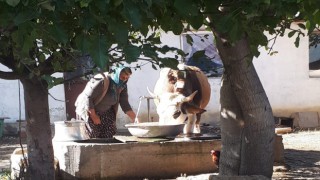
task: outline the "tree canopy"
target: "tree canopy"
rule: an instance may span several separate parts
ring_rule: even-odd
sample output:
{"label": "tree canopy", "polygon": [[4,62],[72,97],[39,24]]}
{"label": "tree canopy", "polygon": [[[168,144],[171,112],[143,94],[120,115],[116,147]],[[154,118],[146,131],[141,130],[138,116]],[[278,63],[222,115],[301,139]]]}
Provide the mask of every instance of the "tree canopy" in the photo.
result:
{"label": "tree canopy", "polygon": [[1,1],[0,14],[0,27],[1,37],[0,62],[9,68],[14,71],[10,75],[2,73],[2,78],[13,79],[24,76],[44,78],[48,80],[48,76],[55,72],[65,72],[74,70],[77,59],[80,55],[89,54],[92,58],[97,66],[101,68],[124,61],[129,63],[134,62],[141,56],[147,60],[161,67],[166,66],[175,66],[177,63],[176,58],[162,58],[157,54],[165,54],[169,51],[179,51],[178,49],[167,47],[169,46],[161,46],[159,34],[159,25],[156,21],[156,14],[164,14],[160,11],[166,7],[164,3],[148,1],[86,1],[34,1],[7,0]]}
{"label": "tree canopy", "polygon": [[[150,61],[161,66],[175,66],[177,58],[160,58],[159,54],[174,50],[183,55],[182,51],[166,46],[161,46],[159,30],[171,31],[178,35],[192,27],[195,31],[202,26],[213,27],[216,35],[223,34],[232,42],[237,41],[245,33],[249,36],[252,53],[255,57],[259,55],[258,46],[267,46],[269,41],[262,32],[267,31],[271,34],[284,35],[284,29],[290,29],[291,22],[303,20],[305,24],[300,23],[300,27],[309,29],[309,33],[315,29],[320,20],[319,2],[311,0],[291,0],[273,1],[269,0],[243,1],[180,0],[170,1],[159,0],[155,1],[150,0],[136,1],[110,0],[100,0],[96,1],[84,0],[50,1],[24,0],[2,0],[0,10],[0,29],[1,37],[0,62],[15,71],[15,75],[26,73],[30,76],[44,77],[55,72],[73,71],[78,54],[90,54],[97,66],[101,67],[122,61],[135,62],[141,55]],[[300,35],[305,35],[299,30],[292,29],[288,36],[297,38],[296,43],[298,47]]]}

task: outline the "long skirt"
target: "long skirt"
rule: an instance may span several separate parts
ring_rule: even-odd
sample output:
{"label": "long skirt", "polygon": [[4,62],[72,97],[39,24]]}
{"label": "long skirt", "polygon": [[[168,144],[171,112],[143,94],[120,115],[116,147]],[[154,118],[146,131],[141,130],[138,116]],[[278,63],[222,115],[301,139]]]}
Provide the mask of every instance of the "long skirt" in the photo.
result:
{"label": "long skirt", "polygon": [[110,108],[109,110],[103,113],[97,112],[96,112],[98,116],[99,115],[101,122],[101,124],[97,125],[93,123],[92,119],[89,116],[89,119],[87,123],[86,124],[86,132],[90,138],[112,138],[114,134],[115,135],[117,130],[116,125],[116,118],[115,113],[113,108]]}

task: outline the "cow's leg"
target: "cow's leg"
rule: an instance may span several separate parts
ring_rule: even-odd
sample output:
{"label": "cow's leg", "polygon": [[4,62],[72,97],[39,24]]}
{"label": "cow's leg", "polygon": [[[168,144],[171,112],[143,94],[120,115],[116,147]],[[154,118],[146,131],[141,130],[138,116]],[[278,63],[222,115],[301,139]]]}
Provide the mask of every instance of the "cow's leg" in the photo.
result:
{"label": "cow's leg", "polygon": [[184,134],[192,134],[194,129],[195,119],[195,118],[194,114],[188,114],[188,119],[184,127]]}
{"label": "cow's leg", "polygon": [[196,115],[196,119],[193,131],[193,133],[201,133],[200,127],[200,123],[201,113],[197,113]]}

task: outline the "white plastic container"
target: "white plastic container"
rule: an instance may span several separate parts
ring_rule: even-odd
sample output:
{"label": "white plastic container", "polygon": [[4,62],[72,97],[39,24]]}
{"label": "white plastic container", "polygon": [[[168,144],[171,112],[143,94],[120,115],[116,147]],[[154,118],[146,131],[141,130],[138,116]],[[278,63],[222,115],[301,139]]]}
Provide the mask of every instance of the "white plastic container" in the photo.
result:
{"label": "white plastic container", "polygon": [[10,158],[11,170],[11,179],[19,179],[23,177],[24,173],[26,173],[26,164],[24,160],[24,157],[26,161],[27,159],[27,148],[23,148],[23,152],[21,148],[16,148],[13,153],[12,153]]}
{"label": "white plastic container", "polygon": [[55,128],[55,134],[53,140],[54,141],[70,141],[81,140],[85,140],[89,139],[85,132],[85,122],[83,121],[76,120],[74,121],[62,121],[54,122]]}

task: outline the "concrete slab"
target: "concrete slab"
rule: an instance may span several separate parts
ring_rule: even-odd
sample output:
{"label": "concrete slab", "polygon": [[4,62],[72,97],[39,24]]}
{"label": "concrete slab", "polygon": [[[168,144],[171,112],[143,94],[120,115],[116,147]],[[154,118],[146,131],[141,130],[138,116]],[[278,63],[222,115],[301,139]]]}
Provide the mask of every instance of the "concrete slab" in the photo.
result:
{"label": "concrete slab", "polygon": [[6,135],[12,136],[17,135],[19,134],[19,130],[23,136],[24,134],[25,136],[26,130],[26,121],[21,121],[20,123],[18,122],[5,122],[4,125],[4,130],[3,134]]}
{"label": "concrete slab", "polygon": [[274,162],[283,163],[284,163],[284,150],[283,139],[281,135],[277,135],[276,133],[275,137],[274,152]]}
{"label": "concrete slab", "polygon": [[293,113],[291,116],[293,119],[293,124],[295,127],[306,128],[313,128],[318,127],[320,126],[319,121],[319,117],[318,112],[295,112],[297,113]]}
{"label": "concrete slab", "polygon": [[60,168],[63,179],[131,179],[154,178],[172,178],[179,177],[181,173],[192,175],[217,172],[217,167],[212,163],[210,152],[212,150],[221,150],[221,140],[193,140],[195,141],[174,142],[176,141],[136,143],[115,143],[111,144],[97,143],[58,142],[53,142],[55,156],[59,161]]}

